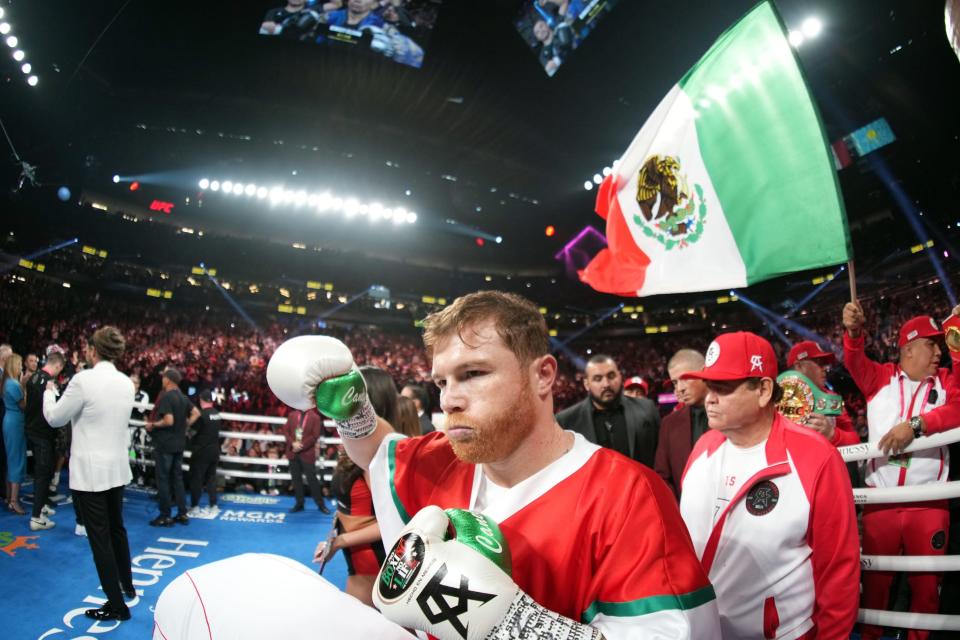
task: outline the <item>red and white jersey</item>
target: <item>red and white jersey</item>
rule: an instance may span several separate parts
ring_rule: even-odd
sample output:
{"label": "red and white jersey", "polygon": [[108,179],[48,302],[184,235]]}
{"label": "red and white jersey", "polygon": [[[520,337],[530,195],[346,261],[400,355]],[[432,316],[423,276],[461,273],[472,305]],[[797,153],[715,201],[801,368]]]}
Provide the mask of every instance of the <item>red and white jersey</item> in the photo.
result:
{"label": "red and white jersey", "polygon": [[[854,381],[867,399],[867,415],[869,430],[869,442],[876,443],[894,426],[915,416],[923,416],[927,434],[940,432],[960,425],[960,389],[951,389],[955,379],[945,367],[938,370],[937,375],[917,381],[911,380],[896,363],[879,364],[869,359],[864,352],[864,337],[853,338],[844,333],[844,363]],[[947,446],[889,457],[875,458],[869,461],[865,481],[869,487],[889,487],[946,482],[949,474],[949,454]]]}
{"label": "red and white jersey", "polygon": [[[721,432],[710,430],[694,445],[683,477],[680,509],[698,556],[716,590],[723,638],[816,638],[820,640],[847,639],[857,618],[860,567],[859,540],[851,486],[845,465],[834,446],[814,431],[797,425],[777,414],[765,445],[765,463],[747,478],[738,478],[726,450],[732,446]],[[727,474],[739,488],[728,502],[722,503]],[[717,502],[725,504],[717,513]]]}
{"label": "red and white jersey", "polygon": [[576,433],[573,449],[542,470],[508,490],[491,484],[483,475],[482,467],[458,460],[444,433],[438,432],[411,439],[392,434],[383,441],[370,467],[374,504],[385,545],[390,548],[409,519],[427,505],[478,510],[497,521],[509,545],[512,558],[512,578],[523,591],[549,610],[600,629],[608,640],[656,638],[693,639],[720,638],[715,596],[691,545],[671,492],[653,471],[617,453],[594,445]]}

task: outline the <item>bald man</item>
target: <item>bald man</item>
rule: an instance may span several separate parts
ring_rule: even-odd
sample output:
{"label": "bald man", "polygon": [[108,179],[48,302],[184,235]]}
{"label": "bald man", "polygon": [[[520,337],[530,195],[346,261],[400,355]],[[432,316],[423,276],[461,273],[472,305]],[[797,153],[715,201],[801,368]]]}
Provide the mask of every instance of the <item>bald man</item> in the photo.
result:
{"label": "bald man", "polygon": [[682,475],[692,448],[699,438],[708,430],[707,417],[704,408],[704,401],[707,391],[705,383],[699,379],[682,379],[683,374],[702,371],[705,363],[704,357],[700,352],[690,349],[682,349],[675,353],[668,363],[667,369],[679,403],[677,410],[664,418],[661,424],[656,452],[654,469],[673,491],[679,500]]}

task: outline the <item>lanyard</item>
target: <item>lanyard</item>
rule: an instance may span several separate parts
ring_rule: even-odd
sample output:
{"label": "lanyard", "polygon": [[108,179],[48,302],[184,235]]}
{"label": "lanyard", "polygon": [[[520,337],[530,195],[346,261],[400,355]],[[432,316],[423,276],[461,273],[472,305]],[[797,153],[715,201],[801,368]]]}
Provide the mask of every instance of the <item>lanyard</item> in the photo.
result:
{"label": "lanyard", "polygon": [[929,399],[930,391],[933,387],[933,383],[932,378],[928,378],[921,382],[914,392],[909,405],[906,409],[906,415],[905,413],[903,373],[899,377],[900,402],[899,415],[901,421],[905,421],[914,415],[914,407],[920,391],[927,387],[927,394],[923,396],[923,400],[917,410],[916,416],[923,415],[925,407]]}

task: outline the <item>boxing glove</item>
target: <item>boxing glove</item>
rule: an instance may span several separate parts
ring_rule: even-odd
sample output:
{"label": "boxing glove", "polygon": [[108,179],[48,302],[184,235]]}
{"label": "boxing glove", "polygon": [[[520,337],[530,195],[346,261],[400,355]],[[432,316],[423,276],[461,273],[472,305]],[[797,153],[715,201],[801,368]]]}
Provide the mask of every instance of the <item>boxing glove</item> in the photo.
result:
{"label": "boxing glove", "polygon": [[383,564],[373,589],[373,602],[386,618],[402,626],[427,632],[440,640],[523,640],[548,637],[558,640],[597,640],[603,637],[600,632],[546,609],[520,590],[511,577],[511,559],[507,541],[493,520],[481,514],[457,509],[443,510],[436,506],[428,506],[417,513],[405,528]]}
{"label": "boxing glove", "polygon": [[370,403],[363,378],[356,366],[349,348],[340,341],[332,337],[311,335],[295,337],[285,342],[276,349],[267,366],[267,382],[274,394],[284,403],[299,410],[306,410],[315,406],[319,412],[335,421],[342,437],[361,438],[373,432],[376,426],[376,415]]}

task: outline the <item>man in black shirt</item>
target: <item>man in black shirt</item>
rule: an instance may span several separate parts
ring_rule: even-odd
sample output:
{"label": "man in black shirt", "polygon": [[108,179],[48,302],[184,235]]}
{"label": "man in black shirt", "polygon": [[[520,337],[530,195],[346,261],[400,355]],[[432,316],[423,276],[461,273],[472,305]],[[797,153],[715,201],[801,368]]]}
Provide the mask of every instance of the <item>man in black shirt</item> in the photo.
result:
{"label": "man in black shirt", "polygon": [[190,461],[191,485],[191,513],[198,513],[201,494],[204,486],[208,492],[210,510],[215,510],[217,506],[216,483],[216,471],[220,453],[219,430],[219,422],[211,417],[218,412],[214,407],[211,391],[204,391],[199,395],[200,413],[190,443],[191,456]]}
{"label": "man in black shirt", "polygon": [[320,21],[320,15],[316,12],[306,8],[306,0],[288,0],[285,6],[269,10],[265,15],[259,32],[264,35],[274,35],[289,39],[302,40],[309,39]]}
{"label": "man in black shirt", "polygon": [[595,355],[588,362],[585,369],[584,384],[589,397],[557,414],[556,419],[563,428],[579,432],[592,442],[617,451],[626,456],[653,468],[660,424],[660,416],[656,405],[648,398],[631,398],[623,395],[623,378],[615,361],[609,355]]}
{"label": "man in black shirt", "polygon": [[26,385],[25,432],[33,452],[34,464],[34,497],[30,525],[31,530],[36,531],[54,528],[55,523],[46,516],[55,515],[55,511],[48,503],[49,489],[56,457],[55,450],[56,430],[49,425],[42,413],[43,395],[49,381],[56,381],[65,364],[65,359],[61,353],[55,351],[49,355],[43,368],[34,372],[28,380]]}
{"label": "man in black shirt", "polygon": [[[185,525],[189,523],[186,506],[182,469],[183,454],[185,449],[186,430],[199,418],[200,413],[178,387],[182,377],[178,370],[171,368],[164,371],[162,375],[162,386],[163,392],[155,408],[155,413],[160,419],[147,421],[146,428],[152,435],[160,512],[159,516],[150,521],[150,526],[172,526],[175,521]],[[176,518],[171,518],[171,490],[177,503],[178,511]]]}

